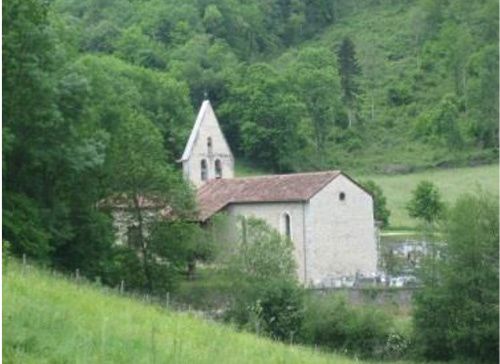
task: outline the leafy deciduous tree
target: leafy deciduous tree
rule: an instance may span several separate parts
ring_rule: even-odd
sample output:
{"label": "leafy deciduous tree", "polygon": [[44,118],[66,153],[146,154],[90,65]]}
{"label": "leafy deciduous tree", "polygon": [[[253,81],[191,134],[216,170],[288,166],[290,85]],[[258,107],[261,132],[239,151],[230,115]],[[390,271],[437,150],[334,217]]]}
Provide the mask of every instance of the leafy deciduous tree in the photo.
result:
{"label": "leafy deciduous tree", "polygon": [[499,277],[498,272],[499,252],[498,243],[499,235],[498,198],[481,193],[477,195],[466,195],[459,198],[447,216],[445,235],[446,245],[442,246],[437,265],[431,262],[436,269],[429,270],[425,264],[422,270],[423,289],[416,293],[414,320],[417,347],[427,359],[440,360],[448,360],[454,358],[482,360],[488,362],[496,362],[498,358],[498,288]]}
{"label": "leafy deciduous tree", "polygon": [[163,232],[156,226],[163,216],[159,211],[151,216],[145,213],[144,204],[150,203],[158,205],[158,210],[166,208],[172,210],[175,215],[187,217],[193,208],[193,200],[188,187],[181,178],[167,163],[166,155],[163,147],[161,134],[155,126],[144,116],[132,112],[126,118],[115,134],[111,144],[108,162],[108,169],[111,189],[116,194],[124,196],[131,208],[136,224],[135,245],[137,246],[144,283],[143,289],[149,292],[154,292],[157,287],[156,279],[165,280],[165,270],[172,270],[172,263],[169,259],[168,249],[163,247],[156,232]]}
{"label": "leafy deciduous tree", "polygon": [[443,203],[438,189],[432,182],[426,181],[421,181],[412,193],[412,198],[407,205],[407,209],[410,216],[416,218],[421,219],[430,224],[442,217],[445,207]]}
{"label": "leafy deciduous tree", "polygon": [[361,183],[363,187],[371,193],[373,197],[374,211],[374,216],[375,220],[381,223],[381,228],[387,227],[389,224],[390,211],[386,208],[386,198],[383,193],[382,189],[372,180],[368,180]]}

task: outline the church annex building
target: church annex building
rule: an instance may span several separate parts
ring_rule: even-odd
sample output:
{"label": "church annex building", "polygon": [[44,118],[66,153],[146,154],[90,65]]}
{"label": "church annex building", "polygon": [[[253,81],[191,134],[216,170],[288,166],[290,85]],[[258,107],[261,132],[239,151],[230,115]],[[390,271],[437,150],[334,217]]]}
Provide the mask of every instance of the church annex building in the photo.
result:
{"label": "church annex building", "polygon": [[377,269],[377,243],[373,212],[373,200],[371,195],[352,179],[340,171],[332,171],[238,178],[234,178],[234,158],[209,101],[205,100],[202,105],[181,159],[184,175],[197,189],[197,196],[200,220],[204,222],[210,219],[215,213],[224,212],[230,216],[256,217],[264,220],[272,227],[292,240],[297,264],[297,276],[302,283],[312,286],[328,286],[337,285],[344,278],[357,275],[374,276]]}

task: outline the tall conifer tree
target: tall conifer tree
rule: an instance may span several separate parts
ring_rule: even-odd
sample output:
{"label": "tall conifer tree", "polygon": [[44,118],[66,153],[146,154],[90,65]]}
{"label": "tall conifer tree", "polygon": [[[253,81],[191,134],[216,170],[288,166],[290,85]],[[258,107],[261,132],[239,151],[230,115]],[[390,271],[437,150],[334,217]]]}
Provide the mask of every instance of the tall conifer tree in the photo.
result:
{"label": "tall conifer tree", "polygon": [[354,44],[350,38],[345,37],[342,42],[337,52],[342,93],[343,93],[343,98],[348,110],[349,127],[351,127],[353,122],[356,120],[355,110],[355,106],[359,90],[359,86],[356,77],[362,72],[357,62],[355,48]]}

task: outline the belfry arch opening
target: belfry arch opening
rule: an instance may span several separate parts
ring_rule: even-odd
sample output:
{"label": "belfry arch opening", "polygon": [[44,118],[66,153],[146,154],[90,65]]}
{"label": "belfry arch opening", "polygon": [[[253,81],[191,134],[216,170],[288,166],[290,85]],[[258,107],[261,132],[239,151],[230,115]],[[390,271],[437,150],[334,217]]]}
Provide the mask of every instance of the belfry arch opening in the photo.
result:
{"label": "belfry arch opening", "polygon": [[215,162],[215,178],[217,179],[222,178],[222,164],[220,160],[218,159],[216,159]]}

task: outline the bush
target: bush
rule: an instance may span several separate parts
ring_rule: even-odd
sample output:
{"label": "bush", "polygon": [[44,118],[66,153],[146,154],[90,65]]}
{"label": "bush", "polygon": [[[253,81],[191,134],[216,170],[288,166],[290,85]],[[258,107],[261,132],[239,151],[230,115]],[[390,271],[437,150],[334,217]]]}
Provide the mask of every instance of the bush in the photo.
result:
{"label": "bush", "polygon": [[289,339],[293,342],[293,337],[297,334],[301,326],[303,315],[303,291],[294,282],[286,281],[274,281],[265,286],[262,293],[260,302],[261,312],[261,316],[265,331],[273,337],[277,339],[285,340]]}
{"label": "bush", "polygon": [[11,243],[11,252],[15,255],[20,257],[24,254],[42,261],[47,261],[53,249],[51,245],[51,236],[44,223],[43,215],[40,208],[36,205],[35,201],[22,194],[9,193],[4,197],[3,214],[3,227],[2,225],[3,238],[7,240]]}
{"label": "bush", "polygon": [[304,343],[314,345],[319,345],[326,348],[363,357],[380,357],[384,356],[393,331],[393,322],[388,315],[380,311],[366,307],[360,308],[353,308],[348,305],[345,297],[331,295],[324,297],[311,296],[306,307],[301,338]]}

